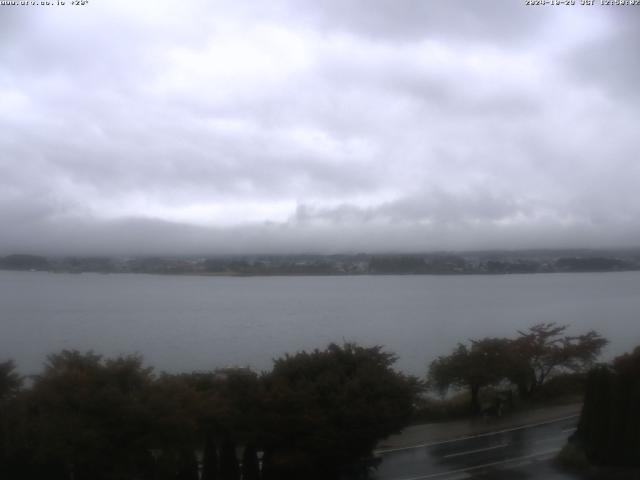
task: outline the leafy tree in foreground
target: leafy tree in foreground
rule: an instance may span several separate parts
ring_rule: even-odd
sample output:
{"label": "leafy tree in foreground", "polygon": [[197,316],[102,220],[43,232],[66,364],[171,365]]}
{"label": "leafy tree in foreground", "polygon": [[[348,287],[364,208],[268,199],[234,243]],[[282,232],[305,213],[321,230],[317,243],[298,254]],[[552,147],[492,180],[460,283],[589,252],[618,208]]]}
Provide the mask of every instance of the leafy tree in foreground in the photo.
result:
{"label": "leafy tree in foreground", "polygon": [[577,431],[573,441],[583,448],[590,461],[596,464],[618,466],[636,467],[640,466],[640,397],[640,347],[636,347],[633,353],[618,357],[614,362],[613,367],[600,366],[591,370],[588,377],[584,403]]}
{"label": "leafy tree in foreground", "polygon": [[568,325],[558,325],[554,323],[541,323],[531,327],[526,331],[519,331],[520,336],[512,341],[511,370],[509,377],[518,388],[520,396],[526,398],[530,397],[555,373],[562,370],[575,372],[586,370],[595,360],[608,341],[592,330],[583,335],[575,336],[564,335]]}
{"label": "leafy tree in foreground", "polygon": [[451,354],[439,357],[430,364],[428,375],[429,384],[443,393],[451,386],[468,389],[471,397],[470,403],[472,414],[480,413],[480,392],[482,388],[508,380],[517,386],[521,398],[530,398],[550,378],[561,372],[576,372],[585,371],[597,358],[607,341],[594,331],[590,331],[583,335],[573,336],[564,335],[568,326],[552,323],[544,323],[535,325],[526,331],[521,331],[516,339],[500,338],[486,338],[478,340],[472,340],[470,345],[459,344]]}
{"label": "leafy tree in foreground", "polygon": [[15,363],[11,360],[0,363],[0,401],[1,401],[14,395],[18,392],[22,385],[22,378],[16,371]]}
{"label": "leafy tree in foreground", "polygon": [[487,386],[498,383],[507,377],[510,367],[510,340],[503,338],[487,338],[473,341],[469,347],[463,344],[458,344],[457,348],[449,355],[439,357],[431,363],[429,370],[429,383],[443,393],[451,386],[464,388],[468,388],[470,393],[470,409],[473,414],[478,414],[481,410],[479,397],[481,388]]}
{"label": "leafy tree in foreground", "polygon": [[6,478],[13,473],[9,465],[10,461],[10,457],[15,456],[16,443],[14,423],[16,420],[16,409],[20,407],[16,403],[16,398],[22,386],[22,378],[15,370],[15,363],[11,360],[0,363],[0,478]]}
{"label": "leafy tree in foreground", "polygon": [[358,464],[360,472],[366,471],[367,462],[377,442],[407,425],[413,412],[413,406],[420,389],[417,379],[400,374],[391,368],[396,359],[394,355],[383,351],[381,347],[364,348],[351,343],[341,345],[332,344],[324,350],[316,350],[310,353],[303,352],[277,359],[273,369],[264,379],[266,392],[265,431],[271,434],[264,439],[265,455],[264,470],[265,478],[334,478]]}
{"label": "leafy tree in foreground", "polygon": [[[247,369],[227,369],[201,373],[156,375],[136,356],[106,359],[91,352],[65,351],[49,356],[43,373],[35,378],[31,388],[22,390],[12,363],[1,364],[2,399],[0,403],[0,478],[64,480],[195,480],[201,471],[203,480],[273,479],[300,478],[331,480],[343,474],[354,479],[371,465],[371,452],[379,440],[401,429],[410,421],[420,387],[419,381],[391,369],[396,357],[378,347],[367,348],[346,344],[277,359],[271,372],[259,375]],[[258,450],[264,452],[262,478],[259,472]]]}
{"label": "leafy tree in foreground", "polygon": [[[144,440],[151,421],[143,401],[146,389],[151,381],[151,370],[143,367],[138,357],[126,357],[105,361],[98,355],[73,351],[64,351],[59,354],[50,356],[43,375],[37,378],[28,396],[28,402],[32,406],[29,420],[34,448],[34,466],[38,465],[64,473],[64,478],[87,479],[126,478],[126,476],[139,475],[148,467],[149,454]],[[53,474],[46,478],[56,478]],[[34,479],[39,476],[34,472]]]}

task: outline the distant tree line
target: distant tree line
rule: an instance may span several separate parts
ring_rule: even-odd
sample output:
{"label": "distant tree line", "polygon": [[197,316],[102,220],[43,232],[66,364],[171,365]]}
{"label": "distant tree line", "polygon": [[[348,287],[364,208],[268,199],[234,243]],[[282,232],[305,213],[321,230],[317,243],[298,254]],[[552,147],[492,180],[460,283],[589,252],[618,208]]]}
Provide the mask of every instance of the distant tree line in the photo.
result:
{"label": "distant tree line", "polygon": [[4,257],[0,257],[0,268],[11,270],[47,270],[50,268],[50,264],[47,258],[41,256],[21,254],[15,254]]}
{"label": "distant tree line", "polygon": [[258,374],[248,369],[237,368],[185,374],[157,374],[137,356],[105,358],[90,352],[65,351],[49,356],[43,371],[26,384],[11,361],[0,363],[0,478],[28,480],[193,480],[312,479],[363,478],[374,462],[371,452],[379,440],[402,429],[410,420],[421,388],[419,380],[392,370],[396,357],[377,346],[365,348],[351,343],[329,345],[326,349],[287,355],[274,361],[272,370]]}
{"label": "distant tree line", "polygon": [[346,275],[377,274],[410,275],[433,274],[500,274],[572,272],[602,272],[636,270],[640,269],[640,253],[624,253],[620,258],[594,255],[574,256],[556,256],[549,253],[531,257],[526,255],[521,258],[511,253],[504,252],[487,255],[471,254],[465,255],[439,254],[385,255],[261,255],[202,257],[152,257],[114,258],[93,256],[89,257],[76,257],[48,258],[40,256],[19,254],[0,257],[0,268],[10,270],[29,270],[73,273],[90,272],[113,273],[193,274],[207,275],[254,275],[261,276],[290,275]]}
{"label": "distant tree line", "polygon": [[443,393],[451,387],[467,389],[470,395],[470,410],[473,415],[481,413],[481,388],[506,386],[510,389],[512,385],[522,399],[531,399],[544,384],[556,374],[570,372],[585,372],[594,362],[608,341],[593,330],[578,336],[566,335],[567,326],[553,323],[541,323],[518,333],[517,338],[487,338],[472,340],[468,345],[461,343],[448,355],[440,356],[430,364],[428,375],[429,385]]}

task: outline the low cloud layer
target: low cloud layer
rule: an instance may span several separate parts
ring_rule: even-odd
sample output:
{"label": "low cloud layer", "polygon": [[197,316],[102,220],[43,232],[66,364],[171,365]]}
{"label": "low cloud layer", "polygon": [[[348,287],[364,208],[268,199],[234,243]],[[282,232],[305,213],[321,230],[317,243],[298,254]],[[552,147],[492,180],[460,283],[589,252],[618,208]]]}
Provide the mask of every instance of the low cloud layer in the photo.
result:
{"label": "low cloud layer", "polygon": [[637,149],[640,61],[633,47],[640,39],[640,7],[525,7],[522,2],[437,2],[376,0],[240,2],[136,2],[92,0],[86,7],[0,6],[0,254],[21,251],[56,253],[189,253],[386,251],[491,248],[638,246],[640,203],[635,194],[640,177]]}

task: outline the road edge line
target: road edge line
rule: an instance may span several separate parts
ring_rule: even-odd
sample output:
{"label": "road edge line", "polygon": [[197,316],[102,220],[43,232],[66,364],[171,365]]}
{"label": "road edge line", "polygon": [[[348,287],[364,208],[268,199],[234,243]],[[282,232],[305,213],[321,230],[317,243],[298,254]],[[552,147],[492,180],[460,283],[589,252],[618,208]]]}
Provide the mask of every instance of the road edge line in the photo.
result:
{"label": "road edge line", "polygon": [[453,475],[472,471],[499,465],[526,460],[533,458],[545,456],[559,452],[562,449],[558,448],[558,449],[547,450],[527,455],[499,461],[479,465],[470,467],[443,472],[434,473],[423,476],[398,478],[393,480],[423,480],[440,477],[447,475]]}
{"label": "road edge line", "polygon": [[372,451],[374,455],[381,455],[394,452],[415,449],[440,445],[477,438],[479,438],[504,433],[551,424],[574,418],[579,417],[579,413],[559,418],[536,423],[523,425],[505,429],[455,438],[447,440],[424,443],[410,446],[376,450]]}

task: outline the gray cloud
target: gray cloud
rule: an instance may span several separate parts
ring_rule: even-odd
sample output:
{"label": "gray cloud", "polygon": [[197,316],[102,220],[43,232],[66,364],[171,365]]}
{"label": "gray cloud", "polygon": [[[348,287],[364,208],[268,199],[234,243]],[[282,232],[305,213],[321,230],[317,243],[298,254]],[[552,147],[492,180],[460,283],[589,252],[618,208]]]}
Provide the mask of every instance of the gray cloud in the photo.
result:
{"label": "gray cloud", "polygon": [[521,4],[502,0],[493,0],[481,2],[470,2],[462,0],[435,3],[416,0],[408,0],[401,2],[390,0],[379,0],[373,3],[365,0],[331,0],[320,4],[313,2],[304,2],[304,10],[308,12],[306,18],[325,30],[338,30],[351,34],[366,35],[378,40],[382,39],[403,42],[425,37],[444,36],[451,40],[467,41],[471,37],[477,41],[513,40],[535,31],[540,17],[539,12],[523,9]]}
{"label": "gray cloud", "polygon": [[636,158],[638,60],[631,46],[638,43],[638,14],[630,7],[526,8],[518,2],[404,2],[355,0],[322,2],[191,2],[187,5],[116,1],[75,9],[2,6],[0,33],[0,223],[11,226],[0,238],[0,254],[22,249],[41,251],[157,252],[354,250],[555,246],[603,246],[636,244],[640,204],[634,196],[640,173]]}

